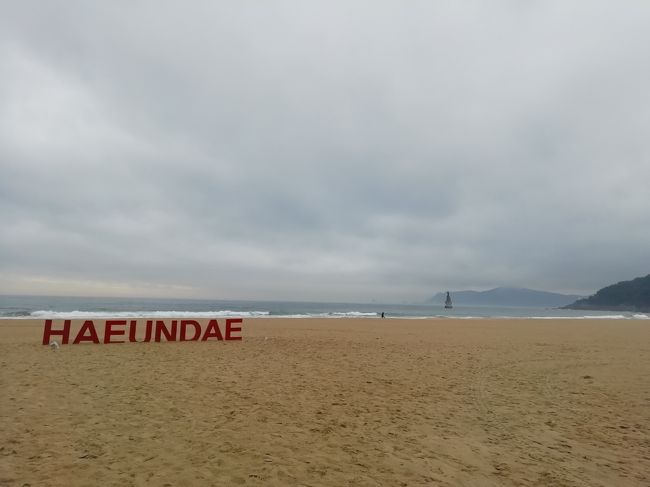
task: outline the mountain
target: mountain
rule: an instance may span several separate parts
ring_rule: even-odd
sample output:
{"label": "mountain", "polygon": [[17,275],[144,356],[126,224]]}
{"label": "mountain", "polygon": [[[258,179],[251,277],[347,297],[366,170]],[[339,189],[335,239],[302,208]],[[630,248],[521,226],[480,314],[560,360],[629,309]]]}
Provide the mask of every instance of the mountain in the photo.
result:
{"label": "mountain", "polygon": [[[483,306],[543,307],[560,307],[565,306],[583,297],[576,295],[568,295],[522,288],[509,288],[501,287],[485,291],[470,291],[472,290],[450,292],[452,300],[454,305]],[[446,292],[440,292],[428,300],[430,303],[439,304],[443,304],[446,296]]]}
{"label": "mountain", "polygon": [[593,295],[587,298],[580,299],[569,305],[564,307],[568,309],[614,310],[629,311],[641,311],[646,312],[650,311],[650,274],[644,277],[639,277],[629,281],[624,281],[602,288]]}

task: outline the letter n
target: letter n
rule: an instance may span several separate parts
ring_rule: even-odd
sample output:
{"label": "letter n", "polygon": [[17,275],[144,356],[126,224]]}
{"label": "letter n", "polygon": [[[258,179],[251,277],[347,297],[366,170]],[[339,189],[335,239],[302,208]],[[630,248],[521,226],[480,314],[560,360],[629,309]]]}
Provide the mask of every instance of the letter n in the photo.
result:
{"label": "letter n", "polygon": [[167,329],[164,321],[156,320],[155,337],[155,342],[161,342],[161,335],[164,334],[167,341],[176,341],[177,325],[177,320],[172,320],[171,327],[171,331]]}

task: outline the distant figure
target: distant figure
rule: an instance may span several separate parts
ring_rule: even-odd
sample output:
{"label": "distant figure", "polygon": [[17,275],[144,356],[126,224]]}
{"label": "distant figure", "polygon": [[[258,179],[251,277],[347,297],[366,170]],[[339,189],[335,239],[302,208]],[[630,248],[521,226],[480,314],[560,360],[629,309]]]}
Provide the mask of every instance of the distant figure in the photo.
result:
{"label": "distant figure", "polygon": [[385,315],[383,311],[381,314],[381,318],[385,318]]}

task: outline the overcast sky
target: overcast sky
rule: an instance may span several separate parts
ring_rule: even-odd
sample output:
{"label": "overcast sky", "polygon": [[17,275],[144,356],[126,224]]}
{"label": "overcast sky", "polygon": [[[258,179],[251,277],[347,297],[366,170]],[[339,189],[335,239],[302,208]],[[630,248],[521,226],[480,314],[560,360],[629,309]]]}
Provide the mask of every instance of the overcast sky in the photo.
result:
{"label": "overcast sky", "polygon": [[138,296],[383,302],[422,301],[438,291],[512,286],[589,294],[607,284],[650,273],[650,2],[578,1],[179,1],[0,1],[0,294]]}

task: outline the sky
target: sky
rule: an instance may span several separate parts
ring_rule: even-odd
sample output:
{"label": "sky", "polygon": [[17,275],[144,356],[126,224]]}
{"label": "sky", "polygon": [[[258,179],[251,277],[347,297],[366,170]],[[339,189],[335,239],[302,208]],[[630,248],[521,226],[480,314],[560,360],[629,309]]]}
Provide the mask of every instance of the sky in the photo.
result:
{"label": "sky", "polygon": [[422,302],[439,291],[520,287],[588,295],[606,285],[650,273],[650,77],[650,2],[497,0],[493,1],[110,1],[0,1],[0,294],[28,294],[368,302]]}

